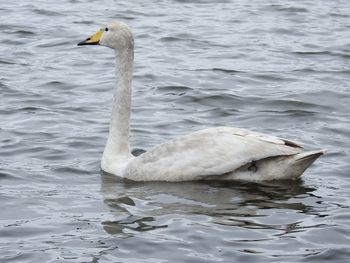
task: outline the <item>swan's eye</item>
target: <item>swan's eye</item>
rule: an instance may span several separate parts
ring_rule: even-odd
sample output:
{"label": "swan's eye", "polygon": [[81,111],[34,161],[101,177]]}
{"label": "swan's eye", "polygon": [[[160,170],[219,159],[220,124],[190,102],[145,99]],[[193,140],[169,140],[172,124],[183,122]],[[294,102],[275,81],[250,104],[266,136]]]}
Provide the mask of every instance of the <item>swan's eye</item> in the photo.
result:
{"label": "swan's eye", "polygon": [[109,29],[107,28],[105,28],[105,31],[109,31]]}

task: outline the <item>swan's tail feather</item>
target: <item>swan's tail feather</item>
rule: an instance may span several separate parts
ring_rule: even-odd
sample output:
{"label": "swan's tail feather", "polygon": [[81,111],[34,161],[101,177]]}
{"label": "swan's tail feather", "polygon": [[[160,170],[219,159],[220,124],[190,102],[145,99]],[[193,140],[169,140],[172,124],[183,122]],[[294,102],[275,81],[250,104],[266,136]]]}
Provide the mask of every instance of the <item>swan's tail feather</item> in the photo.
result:
{"label": "swan's tail feather", "polygon": [[271,157],[252,162],[245,165],[233,171],[226,174],[219,179],[223,180],[232,180],[236,179],[241,180],[260,181],[265,180],[293,180],[299,178],[310,165],[319,157],[325,153],[325,150],[316,150],[312,151],[303,152],[291,155],[286,155]]}
{"label": "swan's tail feather", "polygon": [[322,150],[318,150],[303,152],[295,155],[294,157],[296,162],[300,162],[310,165],[319,157],[324,154],[325,154],[326,151],[323,148]]}
{"label": "swan's tail feather", "polygon": [[296,178],[302,175],[307,168],[314,163],[314,161],[322,155],[325,154],[326,151],[322,149],[323,150],[318,150],[303,152],[292,156],[290,162],[290,170],[294,172],[292,177]]}

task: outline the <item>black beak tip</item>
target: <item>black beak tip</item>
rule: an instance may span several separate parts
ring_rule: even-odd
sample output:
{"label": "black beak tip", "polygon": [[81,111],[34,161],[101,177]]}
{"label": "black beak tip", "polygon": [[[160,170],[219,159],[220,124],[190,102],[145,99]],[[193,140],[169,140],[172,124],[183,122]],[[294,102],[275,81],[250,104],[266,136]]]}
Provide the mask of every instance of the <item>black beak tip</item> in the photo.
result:
{"label": "black beak tip", "polygon": [[86,42],[92,39],[90,37],[85,40],[78,43],[77,46],[87,45],[90,44]]}
{"label": "black beak tip", "polygon": [[76,45],[79,46],[86,45],[86,40],[80,42]]}
{"label": "black beak tip", "polygon": [[89,40],[85,40],[78,43],[77,46],[90,45],[99,45],[99,42],[91,42],[87,43],[86,41],[90,40],[88,39]]}

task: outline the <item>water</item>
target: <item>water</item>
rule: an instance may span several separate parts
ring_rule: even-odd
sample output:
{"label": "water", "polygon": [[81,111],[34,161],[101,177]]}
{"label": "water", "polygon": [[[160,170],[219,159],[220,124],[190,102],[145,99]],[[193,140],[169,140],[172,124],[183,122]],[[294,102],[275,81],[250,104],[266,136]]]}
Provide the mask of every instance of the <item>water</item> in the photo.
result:
{"label": "water", "polygon": [[[1,1],[0,86],[0,258],[2,262],[292,262],[347,262],[350,256],[350,189],[349,172],[350,96],[349,81],[350,37],[349,30],[350,6],[348,1],[205,1],[84,1],[74,0],[52,1]],[[102,23],[118,18],[133,27],[136,43],[131,142],[133,148],[147,149],[164,140],[202,128],[220,125],[242,127],[286,137],[303,143],[309,149],[327,148],[329,153],[317,161],[300,181],[256,183],[233,182],[137,183],[122,180],[100,172],[99,164],[108,129],[112,92],[114,85],[114,64],[112,51],[101,47],[76,47],[77,43],[95,32]]]}

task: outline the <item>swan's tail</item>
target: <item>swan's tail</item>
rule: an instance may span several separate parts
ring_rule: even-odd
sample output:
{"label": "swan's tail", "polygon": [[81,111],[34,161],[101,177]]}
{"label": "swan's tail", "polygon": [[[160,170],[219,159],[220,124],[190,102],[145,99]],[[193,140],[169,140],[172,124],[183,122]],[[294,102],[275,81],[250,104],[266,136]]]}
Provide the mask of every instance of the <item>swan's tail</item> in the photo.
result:
{"label": "swan's tail", "polygon": [[295,155],[296,161],[304,161],[309,160],[310,162],[311,160],[310,165],[319,157],[324,154],[325,154],[326,150],[323,149],[319,150],[318,150],[303,152]]}
{"label": "swan's tail", "polygon": [[309,151],[291,155],[284,155],[280,156],[270,157],[249,163],[243,166],[236,170],[226,174],[219,179],[226,180],[233,180],[235,179],[252,181],[273,180],[293,180],[299,178],[310,165],[319,157],[325,153],[325,150],[316,150],[314,151]]}
{"label": "swan's tail", "polygon": [[307,168],[319,157],[324,154],[325,154],[326,151],[322,149],[323,150],[318,150],[310,151],[299,153],[289,157],[289,167],[290,174],[292,178],[296,178],[302,175]]}

